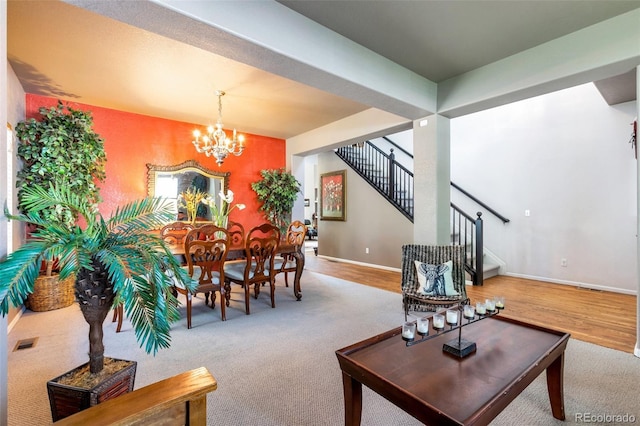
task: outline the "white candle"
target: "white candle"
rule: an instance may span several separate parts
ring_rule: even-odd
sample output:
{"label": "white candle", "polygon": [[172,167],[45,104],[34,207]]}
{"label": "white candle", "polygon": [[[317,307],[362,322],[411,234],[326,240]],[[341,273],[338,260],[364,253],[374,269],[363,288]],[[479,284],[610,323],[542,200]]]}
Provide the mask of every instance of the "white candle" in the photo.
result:
{"label": "white candle", "polygon": [[495,307],[498,309],[504,309],[504,297],[499,296],[501,297],[495,297]]}
{"label": "white candle", "polygon": [[476,305],[476,311],[478,315],[485,315],[486,313],[486,308],[484,303],[478,302]]}
{"label": "white candle", "polygon": [[415,334],[416,324],[412,322],[406,322],[403,324],[402,331],[402,337],[407,340],[412,340],[415,338]]}
{"label": "white candle", "polygon": [[437,314],[433,316],[433,327],[436,329],[440,329],[444,328],[444,322],[445,318],[444,316],[440,314]]}
{"label": "white candle", "polygon": [[465,305],[464,308],[464,317],[468,319],[473,319],[475,316],[475,307],[471,305]]}
{"label": "white candle", "polygon": [[446,320],[448,324],[453,325],[457,324],[458,320],[458,311],[456,310],[447,310],[446,315]]}
{"label": "white candle", "polygon": [[418,319],[417,325],[417,329],[418,333],[423,334],[428,334],[429,328],[429,319],[425,317]]}
{"label": "white candle", "polygon": [[495,301],[492,299],[486,299],[485,304],[487,311],[494,311],[495,309]]}

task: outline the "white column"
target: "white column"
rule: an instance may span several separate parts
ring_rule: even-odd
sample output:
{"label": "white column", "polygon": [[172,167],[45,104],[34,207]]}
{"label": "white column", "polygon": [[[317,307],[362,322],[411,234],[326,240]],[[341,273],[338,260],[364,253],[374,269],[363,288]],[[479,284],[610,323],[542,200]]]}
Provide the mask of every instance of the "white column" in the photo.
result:
{"label": "white column", "polygon": [[[291,161],[287,166],[292,175],[296,178],[301,185],[302,190],[304,190],[305,180],[305,162],[303,157],[293,155],[287,158]],[[304,221],[305,218],[304,213],[304,192],[299,193],[292,210],[292,220],[297,220]]]}
{"label": "white column", "polygon": [[450,239],[449,213],[450,209],[450,120],[440,115],[431,115],[424,119],[415,121],[413,129],[414,147],[414,244],[445,245],[449,243]]}
{"label": "white column", "polygon": [[[638,278],[637,304],[637,315],[636,338],[636,342],[634,351],[634,355],[640,358],[640,236],[639,238],[640,232],[640,159],[636,161],[637,169],[637,222],[638,220],[636,236],[637,244],[638,268],[639,268]],[[636,121],[640,113],[640,66],[636,68]],[[636,144],[638,144],[638,132],[636,132]]]}

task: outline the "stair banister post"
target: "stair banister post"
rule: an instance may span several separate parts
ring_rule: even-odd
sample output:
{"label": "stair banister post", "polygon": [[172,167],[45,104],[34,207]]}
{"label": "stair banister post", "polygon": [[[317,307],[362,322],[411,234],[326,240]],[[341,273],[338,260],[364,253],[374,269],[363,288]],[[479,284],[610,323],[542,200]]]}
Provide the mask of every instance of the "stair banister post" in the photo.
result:
{"label": "stair banister post", "polygon": [[476,242],[475,250],[476,264],[476,282],[473,284],[476,285],[483,286],[483,227],[482,212],[477,212],[477,219],[475,220]]}
{"label": "stair banister post", "polygon": [[392,147],[390,150],[388,171],[389,175],[388,184],[388,194],[391,200],[396,200],[394,193],[395,183],[395,157],[394,150]]}

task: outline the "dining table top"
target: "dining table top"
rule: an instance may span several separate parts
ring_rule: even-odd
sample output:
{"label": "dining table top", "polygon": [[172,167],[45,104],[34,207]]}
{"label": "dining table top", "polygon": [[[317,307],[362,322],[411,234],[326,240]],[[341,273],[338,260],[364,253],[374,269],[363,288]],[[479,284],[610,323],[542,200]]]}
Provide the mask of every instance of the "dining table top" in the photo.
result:
{"label": "dining table top", "polygon": [[[301,250],[302,245],[298,244],[294,244],[286,241],[287,240],[281,240],[275,252],[279,254],[286,253],[292,253]],[[185,244],[166,244],[170,251],[174,255],[185,255]],[[245,250],[246,247],[239,245],[229,247],[229,252],[240,252]]]}

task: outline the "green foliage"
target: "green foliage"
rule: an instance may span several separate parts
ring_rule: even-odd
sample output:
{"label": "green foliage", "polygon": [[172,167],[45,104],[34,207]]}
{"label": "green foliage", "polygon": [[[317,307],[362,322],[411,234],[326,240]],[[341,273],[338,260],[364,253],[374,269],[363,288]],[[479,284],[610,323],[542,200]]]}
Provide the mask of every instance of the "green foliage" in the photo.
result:
{"label": "green foliage", "polygon": [[[27,211],[22,202],[24,189],[37,184],[45,188],[55,181],[83,197],[91,204],[96,204],[101,200],[96,182],[104,182],[106,157],[103,139],[92,130],[93,120],[90,112],[79,111],[64,105],[59,101],[57,106],[49,108],[42,107],[38,110],[42,117],[39,122],[33,118],[16,124],[16,135],[19,139],[17,155],[22,161],[22,168],[17,174],[17,182],[19,203],[18,208],[21,213]],[[76,218],[71,211],[58,204],[41,211],[41,215],[49,221],[55,221],[72,226]]]}
{"label": "green foliage", "polygon": [[[109,219],[104,219],[97,210],[95,204],[73,189],[56,182],[47,189],[38,185],[23,188],[22,201],[26,213],[12,215],[5,209],[5,215],[10,219],[37,225],[37,231],[32,234],[33,238],[0,262],[0,311],[4,316],[8,311],[10,301],[18,307],[32,291],[42,260],[58,259],[61,279],[77,274],[82,269],[93,270],[92,259],[96,258],[106,267],[117,297],[115,303],[122,303],[132,323],[139,344],[150,354],[170,345],[170,324],[179,318],[178,302],[171,292],[174,277],[184,283],[187,288],[193,289],[194,284],[159,236],[149,231],[160,228],[164,223],[174,220],[175,212],[170,203],[160,198],[147,198],[130,203],[116,210]],[[51,222],[42,213],[57,205],[84,219],[86,225],[83,230],[77,223],[70,227],[59,222]]]}
{"label": "green foliage", "polygon": [[263,203],[260,209],[271,223],[277,226],[282,230],[286,230],[294,203],[297,198],[298,193],[302,193],[300,184],[293,175],[283,168],[278,170],[261,170],[262,179],[251,184],[252,189],[256,192],[259,201]]}

